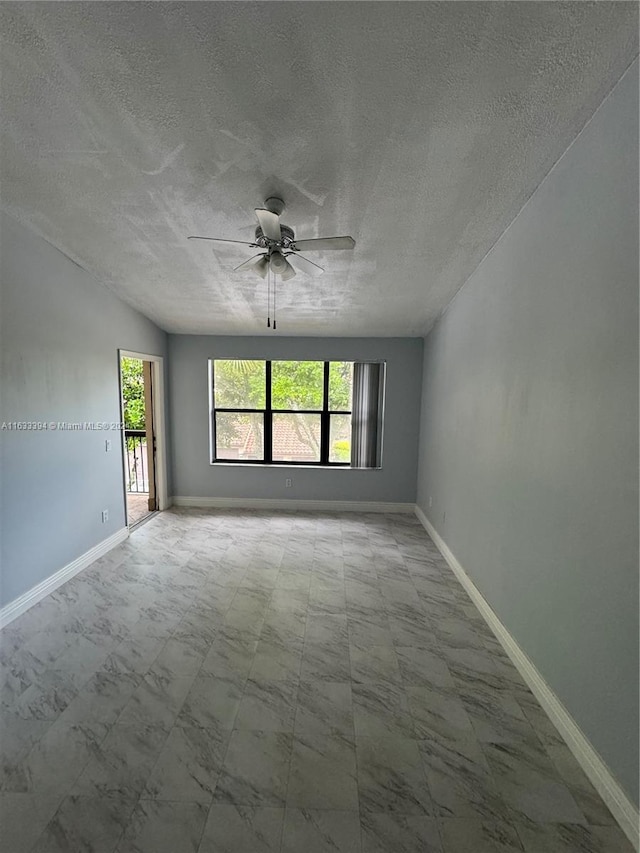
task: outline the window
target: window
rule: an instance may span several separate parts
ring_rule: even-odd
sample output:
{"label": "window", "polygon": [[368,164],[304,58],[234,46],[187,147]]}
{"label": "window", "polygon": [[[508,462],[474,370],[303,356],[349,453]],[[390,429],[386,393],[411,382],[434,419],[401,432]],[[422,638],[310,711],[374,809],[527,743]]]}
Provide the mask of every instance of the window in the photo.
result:
{"label": "window", "polygon": [[[364,365],[345,361],[309,361],[216,359],[210,361],[211,401],[211,462],[225,462],[365,467],[377,467],[376,447],[363,463],[354,458],[352,447],[369,446],[372,440],[378,446],[378,410],[368,412],[365,419],[352,417],[352,400],[354,393],[354,382]],[[369,432],[365,435],[354,429],[354,422],[368,423]],[[371,394],[366,399],[369,406]],[[368,464],[372,458],[376,464]]]}

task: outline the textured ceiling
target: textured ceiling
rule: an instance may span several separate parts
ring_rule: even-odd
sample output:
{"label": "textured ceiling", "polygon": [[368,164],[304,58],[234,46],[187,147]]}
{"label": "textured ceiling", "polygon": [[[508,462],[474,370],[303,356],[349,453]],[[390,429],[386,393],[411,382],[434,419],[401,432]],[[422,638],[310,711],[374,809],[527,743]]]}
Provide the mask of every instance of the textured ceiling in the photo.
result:
{"label": "textured ceiling", "polygon": [[279,287],[279,333],[297,335],[418,335],[427,330],[637,54],[637,3],[473,2],[263,2],[207,3],[11,2],[0,4],[2,92],[1,186],[3,206],[167,331],[196,333],[265,334],[265,283],[252,273],[234,274],[231,270],[255,250],[185,241],[191,233],[252,240],[254,211],[268,195],[280,195],[288,206],[282,219],[302,238],[350,234],[358,241],[354,251],[308,254],[328,270],[319,280],[300,275]]}

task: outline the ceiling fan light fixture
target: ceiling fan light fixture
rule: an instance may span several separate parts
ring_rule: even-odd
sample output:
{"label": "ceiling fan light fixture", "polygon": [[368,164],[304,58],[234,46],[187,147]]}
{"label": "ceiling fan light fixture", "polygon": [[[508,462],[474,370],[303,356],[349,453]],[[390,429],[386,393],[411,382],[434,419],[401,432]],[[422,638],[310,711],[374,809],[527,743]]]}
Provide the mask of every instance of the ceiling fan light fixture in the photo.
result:
{"label": "ceiling fan light fixture", "polygon": [[288,263],[282,254],[277,251],[271,252],[270,261],[270,267],[273,273],[281,274],[289,267]]}

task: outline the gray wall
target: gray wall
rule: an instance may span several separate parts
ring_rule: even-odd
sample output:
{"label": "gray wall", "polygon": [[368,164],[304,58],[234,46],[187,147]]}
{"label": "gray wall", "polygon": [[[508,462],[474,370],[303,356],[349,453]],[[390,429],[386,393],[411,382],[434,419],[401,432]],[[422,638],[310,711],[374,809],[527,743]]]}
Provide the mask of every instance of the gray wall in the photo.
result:
{"label": "gray wall", "polygon": [[510,632],[523,648],[634,801],[638,802],[638,67],[634,64],[466,284],[425,341],[418,503]]}
{"label": "gray wall", "polygon": [[[364,339],[268,337],[218,337],[171,335],[169,340],[170,362],[170,397],[174,496],[199,496],[291,499],[414,502],[416,493],[416,468],[422,361],[422,339]],[[386,406],[383,449],[383,466],[381,470],[326,469],[295,467],[209,465],[208,358],[226,358],[360,360],[387,360]],[[293,479],[292,488],[285,488],[286,477]]]}
{"label": "gray wall", "polygon": [[[166,334],[122,302],[52,246],[5,215],[1,221],[1,338],[2,368],[0,421],[120,421],[117,348],[166,355]],[[123,470],[120,433],[99,431],[67,432],[17,432],[0,430],[1,476],[1,604],[6,604],[124,526]],[[112,452],[105,453],[104,444],[106,437],[112,438]],[[102,525],[101,510],[109,508],[109,522]]]}

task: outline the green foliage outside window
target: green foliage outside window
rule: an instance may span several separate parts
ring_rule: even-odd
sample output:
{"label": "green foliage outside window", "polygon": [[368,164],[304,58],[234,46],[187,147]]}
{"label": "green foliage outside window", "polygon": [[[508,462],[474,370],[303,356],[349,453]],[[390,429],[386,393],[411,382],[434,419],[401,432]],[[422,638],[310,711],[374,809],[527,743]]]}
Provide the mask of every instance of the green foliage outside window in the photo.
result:
{"label": "green foliage outside window", "polygon": [[[123,419],[126,430],[145,430],[145,411],[143,363],[141,359],[121,357],[121,374],[123,405]],[[137,461],[142,448],[146,446],[146,438],[128,436],[126,440],[127,451],[133,471],[126,488],[130,491],[137,476]],[[139,448],[136,452],[136,442]]]}
{"label": "green foliage outside window", "polygon": [[265,387],[265,362],[253,360],[236,360],[227,359],[214,361],[214,384],[215,408],[244,409],[262,409],[266,406]]}
{"label": "green foliage outside window", "polygon": [[351,455],[351,444],[349,440],[344,439],[334,442],[333,447],[333,461],[340,462],[349,462]]}
{"label": "green foliage outside window", "polygon": [[[272,365],[271,398],[272,410],[321,411],[323,407],[324,381],[324,361],[279,361],[273,360]],[[255,360],[215,359],[214,364],[214,408],[241,409],[264,409],[266,405],[266,362]],[[351,407],[352,362],[330,362],[329,369],[329,411],[349,411]],[[237,429],[244,427],[244,420],[219,419],[217,421],[216,441],[219,448],[230,447],[237,438]],[[319,454],[318,435],[307,423],[309,419],[299,415],[291,424],[301,442],[309,447],[315,455]],[[335,461],[348,461],[350,457],[350,443],[343,440],[337,443],[332,455]],[[261,436],[256,435],[256,441],[261,441]]]}
{"label": "green foliage outside window", "polygon": [[143,361],[138,359],[123,357],[121,361],[122,392],[123,398],[123,414],[126,429],[145,429],[144,379],[143,374]]}
{"label": "green foliage outside window", "polygon": [[353,362],[330,362],[329,367],[329,409],[332,411],[351,411],[351,398],[353,366]]}
{"label": "green foliage outside window", "polygon": [[321,410],[323,405],[323,392],[324,362],[316,361],[272,361],[272,409]]}

